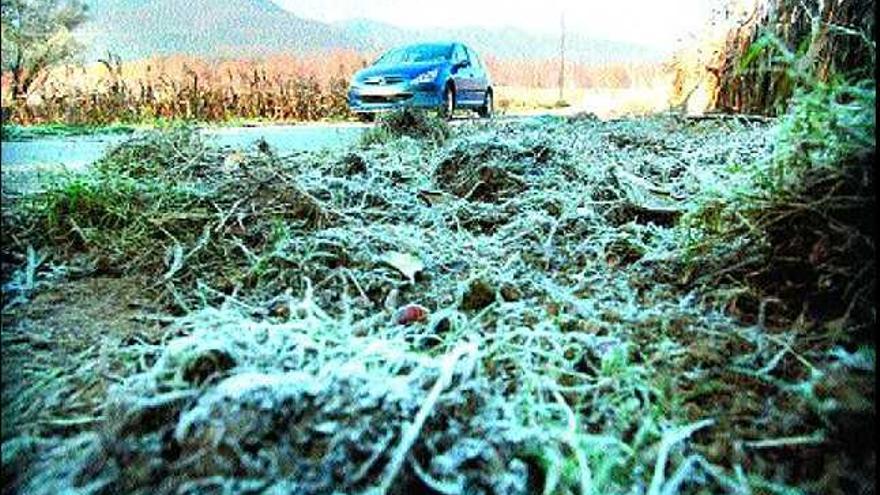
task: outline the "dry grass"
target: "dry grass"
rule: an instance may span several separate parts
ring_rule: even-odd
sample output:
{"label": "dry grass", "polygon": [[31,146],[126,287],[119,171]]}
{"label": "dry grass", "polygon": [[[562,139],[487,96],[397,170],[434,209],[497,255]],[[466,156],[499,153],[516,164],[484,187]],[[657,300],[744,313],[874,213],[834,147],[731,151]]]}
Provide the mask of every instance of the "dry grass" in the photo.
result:
{"label": "dry grass", "polygon": [[[297,57],[280,55],[260,60],[211,61],[190,56],[175,56],[123,62],[110,57],[101,63],[83,67],[71,66],[59,67],[48,73],[28,97],[16,102],[11,101],[8,75],[3,76],[2,103],[9,122],[23,125],[40,124],[105,125],[112,123],[151,123],[157,120],[186,120],[221,122],[240,120],[307,121],[349,118],[346,98],[347,85],[353,73],[375,58],[376,54],[336,51],[331,53]],[[576,106],[592,100],[594,95],[602,100],[602,113],[619,114],[645,113],[658,108],[662,98],[655,94],[665,84],[666,70],[659,64],[613,64],[591,65],[572,63],[566,66],[566,101]],[[556,107],[559,64],[553,60],[501,60],[487,56],[487,65],[498,90],[498,107],[511,111],[537,110]]]}
{"label": "dry grass", "polygon": [[365,63],[365,55],[343,51],[312,57],[275,56],[262,60],[211,61],[187,56],[172,56],[132,62],[122,62],[111,57],[102,63],[83,67],[59,67],[49,73],[36,91],[22,101],[10,102],[8,83],[4,84],[3,102],[13,123],[26,124],[60,123],[89,125],[119,122],[130,123],[164,120],[226,121],[238,119],[252,120],[297,121],[348,117],[346,91],[350,75]]}
{"label": "dry grass", "polygon": [[801,88],[871,78],[874,74],[876,45],[872,34],[874,27],[874,10],[872,1],[825,2],[816,0],[727,0],[719,5],[715,18],[698,37],[697,42],[681,48],[669,63],[675,74],[671,98],[673,104],[693,112],[709,110],[728,112],[773,115],[785,113],[788,100]]}

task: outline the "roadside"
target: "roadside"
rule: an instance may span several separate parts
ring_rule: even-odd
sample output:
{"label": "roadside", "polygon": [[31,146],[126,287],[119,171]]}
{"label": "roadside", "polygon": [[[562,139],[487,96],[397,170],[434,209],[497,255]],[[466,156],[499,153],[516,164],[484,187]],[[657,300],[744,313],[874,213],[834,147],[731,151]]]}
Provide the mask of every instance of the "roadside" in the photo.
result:
{"label": "roadside", "polygon": [[[122,126],[83,128],[72,128],[56,126],[13,127],[11,131],[4,134],[2,153],[3,173],[13,180],[20,174],[32,172],[26,167],[39,167],[34,171],[41,172],[81,170],[98,159],[109,149],[136,134],[156,129],[152,126]],[[216,145],[234,148],[246,148],[261,139],[281,153],[291,153],[324,149],[343,149],[355,143],[360,135],[375,124],[347,121],[336,121],[297,123],[290,124],[254,121],[235,125],[195,124],[202,134]],[[499,115],[497,121],[511,121],[544,116],[564,116],[578,113],[574,107],[560,109]],[[476,115],[469,112],[459,112],[449,123],[454,127],[480,121]]]}
{"label": "roadside", "polygon": [[[59,169],[79,170],[99,159],[107,150],[136,134],[151,131],[150,127],[139,127],[126,133],[116,132],[107,133],[98,128],[89,133],[60,135],[32,134],[26,139],[4,141],[2,147],[2,161],[5,172],[18,173],[18,167],[37,166]],[[218,146],[241,147],[249,146],[259,139],[263,139],[281,152],[313,151],[324,148],[342,148],[353,143],[368,124],[347,122],[343,123],[315,123],[292,125],[256,124],[239,127],[211,126],[197,126],[201,133]]]}

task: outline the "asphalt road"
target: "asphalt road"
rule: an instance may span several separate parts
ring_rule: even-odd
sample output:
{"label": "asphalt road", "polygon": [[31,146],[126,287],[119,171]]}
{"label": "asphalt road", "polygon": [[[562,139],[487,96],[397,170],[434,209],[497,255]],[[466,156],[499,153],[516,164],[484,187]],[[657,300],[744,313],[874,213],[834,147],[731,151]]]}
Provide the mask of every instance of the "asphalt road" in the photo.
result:
{"label": "asphalt road", "polygon": [[[261,137],[280,153],[299,151],[312,151],[328,148],[342,148],[354,144],[362,132],[373,124],[349,123],[315,123],[292,125],[263,125],[240,127],[205,127],[200,131],[214,144],[240,149],[249,146]],[[75,136],[41,137],[23,141],[3,141],[2,146],[1,166],[18,168],[33,165],[58,167],[76,170],[87,166],[101,157],[110,147],[123,141],[130,136],[122,134],[92,134]],[[552,111],[539,114],[504,116],[497,119],[506,120],[529,118],[552,114]],[[458,117],[450,123],[455,126],[473,119],[467,117]]]}
{"label": "asphalt road", "polygon": [[[206,138],[217,145],[241,148],[251,145],[261,137],[279,152],[286,152],[348,146],[355,141],[367,127],[366,124],[340,124],[278,125],[251,127],[226,127],[201,129]],[[2,156],[0,162],[5,167],[18,167],[32,165],[56,165],[71,169],[82,168],[92,163],[102,156],[110,147],[127,139],[129,135],[111,134],[93,134],[89,135],[58,137],[42,137],[24,141],[10,141],[2,143]]]}

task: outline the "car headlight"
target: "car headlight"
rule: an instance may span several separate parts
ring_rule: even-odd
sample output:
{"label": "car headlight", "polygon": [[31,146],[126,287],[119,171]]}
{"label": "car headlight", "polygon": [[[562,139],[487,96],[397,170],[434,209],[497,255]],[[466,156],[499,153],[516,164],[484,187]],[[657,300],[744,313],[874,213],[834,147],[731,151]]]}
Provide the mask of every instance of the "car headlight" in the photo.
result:
{"label": "car headlight", "polygon": [[438,73],[438,69],[434,69],[423,73],[415,77],[411,82],[415,84],[429,83],[434,82],[437,77]]}

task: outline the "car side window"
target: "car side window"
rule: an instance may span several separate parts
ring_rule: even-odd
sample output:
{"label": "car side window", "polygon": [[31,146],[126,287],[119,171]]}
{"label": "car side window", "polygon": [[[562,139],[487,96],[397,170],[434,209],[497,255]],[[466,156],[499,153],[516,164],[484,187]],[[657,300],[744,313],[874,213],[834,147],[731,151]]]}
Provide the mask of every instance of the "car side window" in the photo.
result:
{"label": "car side window", "polygon": [[462,45],[456,45],[453,54],[453,62],[456,63],[467,60],[467,55]]}
{"label": "car side window", "polygon": [[475,69],[482,70],[483,68],[481,61],[474,51],[470,48],[467,48],[467,52],[471,63]]}

